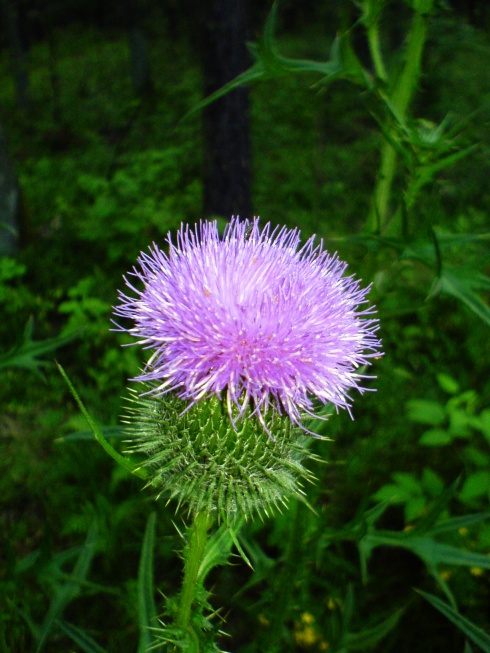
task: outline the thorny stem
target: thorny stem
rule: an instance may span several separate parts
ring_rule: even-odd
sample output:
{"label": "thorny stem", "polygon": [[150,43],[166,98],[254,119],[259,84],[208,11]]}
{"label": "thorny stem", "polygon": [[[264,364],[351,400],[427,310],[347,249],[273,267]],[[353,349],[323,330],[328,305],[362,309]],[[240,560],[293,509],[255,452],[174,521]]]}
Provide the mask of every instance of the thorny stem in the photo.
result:
{"label": "thorny stem", "polygon": [[387,75],[382,57],[380,45],[378,24],[374,23],[367,28],[367,35],[371,56],[373,63],[376,76],[383,81],[386,81]]}
{"label": "thorny stem", "polygon": [[[395,86],[390,99],[391,107],[399,124],[404,123],[409,105],[419,81],[423,49],[427,35],[427,14],[431,11],[434,0],[419,0],[415,4],[415,14],[409,36],[405,56],[405,64]],[[388,214],[394,176],[395,176],[397,156],[394,147],[386,139],[381,150],[381,161],[374,196],[373,205],[364,229],[368,232],[379,231],[385,234],[389,219]],[[396,139],[396,122],[392,119],[388,128]]]}
{"label": "thorny stem", "polygon": [[184,576],[180,598],[179,607],[176,621],[178,626],[186,632],[189,627],[191,618],[193,601],[194,603],[199,577],[199,572],[207,541],[207,533],[211,525],[212,520],[206,512],[202,512],[197,515],[191,528],[185,556]]}

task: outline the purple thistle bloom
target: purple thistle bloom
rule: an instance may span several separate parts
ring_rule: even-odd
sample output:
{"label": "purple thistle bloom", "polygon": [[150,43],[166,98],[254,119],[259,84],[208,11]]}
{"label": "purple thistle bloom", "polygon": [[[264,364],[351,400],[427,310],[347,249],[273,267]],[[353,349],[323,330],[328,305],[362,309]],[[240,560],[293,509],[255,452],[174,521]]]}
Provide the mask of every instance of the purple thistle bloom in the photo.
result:
{"label": "purple thistle bloom", "polygon": [[212,395],[226,400],[230,419],[235,423],[250,407],[267,431],[265,417],[270,408],[286,415],[299,426],[304,413],[313,415],[314,399],[350,410],[350,388],[363,391],[360,382],[364,376],[355,371],[378,355],[381,344],[376,335],[378,323],[366,298],[369,288],[364,288],[351,276],[344,276],[347,265],[322,249],[322,243],[315,245],[313,236],[300,248],[300,231],[272,228],[269,222],[260,230],[258,218],[250,221],[233,218],[221,239],[216,222],[202,222],[193,229],[182,225],[175,245],[168,235],[169,255],[154,245],[149,254],[142,253],[132,274],[144,283],[143,290],[138,290],[125,278],[126,284],[136,297],[120,294],[120,303],[114,314],[134,321],[133,328],[117,327],[139,338],[138,342],[153,351],[143,373],[135,380],[157,382],[153,392],[160,394],[174,391],[191,405]]}

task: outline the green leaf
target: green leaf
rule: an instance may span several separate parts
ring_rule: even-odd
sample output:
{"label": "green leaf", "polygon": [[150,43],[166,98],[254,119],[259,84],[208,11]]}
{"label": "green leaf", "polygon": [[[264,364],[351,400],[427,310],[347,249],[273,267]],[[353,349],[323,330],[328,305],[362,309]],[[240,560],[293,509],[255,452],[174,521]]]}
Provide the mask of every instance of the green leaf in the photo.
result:
{"label": "green leaf", "polygon": [[[237,549],[239,554],[244,562],[249,566],[252,571],[255,571],[241,544],[235,531],[235,528],[228,526],[229,530],[233,543]],[[238,531],[240,527],[239,525],[236,530]]]}
{"label": "green leaf", "polygon": [[[441,232],[437,229],[431,229],[431,239],[426,239],[411,243],[407,248],[405,241],[394,241],[391,243],[387,238],[385,244],[396,249],[402,249],[401,260],[418,260],[431,267],[434,267],[436,258],[435,243],[441,252],[443,252],[448,249],[453,249],[457,246],[463,246],[472,244],[483,245],[490,239],[490,233],[486,234],[454,234]],[[457,274],[467,279],[470,278],[474,287],[483,290],[488,289],[487,285],[490,281],[488,277],[472,270],[470,276],[467,270],[459,270]]]}
{"label": "green leaf", "polygon": [[469,462],[473,465],[481,468],[483,467],[489,469],[490,467],[490,453],[485,453],[475,446],[465,446],[464,453],[465,461]]}
{"label": "green leaf", "polygon": [[453,378],[447,374],[443,373],[438,373],[436,376],[438,383],[442,390],[449,394],[454,395],[458,393],[460,389],[458,382]]}
{"label": "green leaf", "polygon": [[153,576],[153,562],[155,538],[156,513],[152,512],[149,517],[146,525],[140,559],[137,585],[138,607],[139,636],[138,653],[145,653],[151,648],[152,644],[151,628],[156,626],[157,622],[157,614],[154,599]]}
{"label": "green leaf", "polygon": [[408,500],[405,505],[405,519],[407,523],[409,523],[422,516],[426,510],[427,505],[426,498],[422,496],[413,497]]}
{"label": "green leaf", "polygon": [[431,497],[439,496],[444,490],[444,483],[441,477],[433,470],[429,468],[424,468],[422,475],[422,483],[423,487]]}
{"label": "green leaf", "polygon": [[342,639],[342,643],[347,651],[364,651],[375,646],[395,628],[404,612],[403,609],[397,611],[390,616],[373,627],[353,633],[347,633]]}
{"label": "green leaf", "polygon": [[444,157],[441,157],[430,164],[426,165],[420,165],[416,170],[416,172],[410,188],[410,195],[414,200],[422,188],[430,182],[437,173],[444,169],[453,165],[463,158],[474,152],[479,146],[477,145],[471,145],[466,148]]}
{"label": "green leaf", "polygon": [[485,495],[490,489],[490,471],[480,470],[470,474],[464,483],[459,495],[460,501],[471,501]]}
{"label": "green leaf", "polygon": [[226,95],[235,89],[247,84],[249,84],[260,80],[264,78],[266,73],[261,62],[256,62],[253,66],[232,80],[200,102],[193,107],[183,116],[182,121],[199,112],[217,100]]}
{"label": "green leaf", "polygon": [[73,332],[65,336],[59,336],[54,338],[42,340],[37,342],[32,340],[33,321],[31,317],[26,326],[21,344],[13,348],[0,356],[0,370],[10,367],[22,368],[37,373],[42,377],[40,368],[48,363],[38,359],[43,355],[51,353],[69,343],[79,336],[80,331]]}
{"label": "green leaf", "polygon": [[110,456],[124,468],[131,473],[141,478],[146,480],[148,476],[148,472],[144,469],[139,468],[128,459],[117,452],[107,440],[102,433],[88,412],[64,370],[60,364],[56,363],[57,367],[68,386],[80,410],[84,416],[96,439],[109,456]]}
{"label": "green leaf", "polygon": [[275,33],[277,18],[277,11],[278,3],[275,1],[265,23],[263,38],[257,45],[254,51],[256,56],[263,66],[265,76],[269,78],[274,77],[281,76],[288,73],[315,73],[320,74],[325,78],[330,78],[335,77],[341,72],[342,68],[339,38],[335,39],[330,52],[330,60],[326,62],[318,62],[310,60],[291,59],[280,55],[276,46]]}
{"label": "green leaf", "polygon": [[[419,534],[430,534],[433,538],[434,534],[434,530],[439,522],[440,516],[447,508],[452,499],[455,497],[458,487],[458,482],[456,481],[446,488],[443,488],[441,492],[433,496],[433,499],[427,507],[427,511],[419,521],[416,526],[416,532]],[[424,476],[422,480],[424,481]]]}
{"label": "green leaf", "polygon": [[45,645],[54,625],[60,620],[63,612],[67,606],[79,592],[81,584],[85,581],[95,550],[95,544],[97,536],[97,529],[94,523],[89,530],[87,536],[85,543],[80,552],[70,577],[62,586],[60,590],[55,595],[50,604],[48,612],[43,622],[40,632],[40,638],[37,644],[36,653],[41,653],[44,649]]}
{"label": "green leaf", "polygon": [[[271,79],[290,74],[305,73],[312,73],[322,75],[321,83],[329,82],[341,77],[349,78],[355,81],[367,81],[370,77],[362,69],[353,49],[349,45],[347,36],[343,35],[335,39],[330,52],[330,59],[324,62],[302,59],[292,59],[280,55],[277,49],[274,35],[275,31],[277,14],[277,1],[272,7],[265,24],[262,39],[257,43],[248,44],[249,49],[255,61],[252,66],[202,101],[197,104],[184,115],[183,120],[202,110],[215,101],[239,87],[259,81]],[[347,65],[344,76],[344,59]]]}
{"label": "green leaf", "polygon": [[202,560],[199,567],[198,576],[199,582],[204,583],[205,579],[209,573],[214,567],[227,564],[230,556],[233,540],[229,528],[224,522],[213,534],[207,541]]}
{"label": "green leaf", "polygon": [[415,399],[407,402],[407,417],[412,421],[433,426],[440,426],[444,421],[446,417],[446,414],[443,406],[434,401],[419,399]]}
{"label": "green leaf", "polygon": [[[441,277],[442,291],[452,296],[461,301],[477,316],[490,326],[490,308],[472,289],[473,285],[471,281],[445,268]],[[483,279],[479,278],[479,283],[488,279],[482,275]]]}
{"label": "green leaf", "polygon": [[449,420],[450,424],[449,428],[451,435],[461,438],[469,438],[471,435],[471,426],[472,416],[465,410],[458,408],[453,408],[449,409],[449,404],[448,406]]}
{"label": "green leaf", "polygon": [[422,487],[420,482],[418,478],[413,474],[402,472],[396,472],[392,475],[398,485],[403,488],[409,493],[413,495],[420,495],[422,492]]}
{"label": "green leaf", "polygon": [[443,292],[461,301],[478,317],[490,326],[490,306],[474,291],[488,291],[490,287],[490,278],[477,270],[465,267],[451,265],[446,261],[441,261],[441,249],[455,245],[462,245],[473,242],[478,243],[489,240],[490,234],[473,235],[469,234],[460,235],[446,234],[432,230],[432,245],[427,241],[420,242],[405,249],[400,259],[415,259],[436,270],[437,275],[429,292],[428,299],[433,297],[439,292]]}
{"label": "green leaf", "polygon": [[490,233],[474,234],[455,234],[442,232],[438,230],[437,233],[437,237],[441,247],[451,247],[455,245],[464,245],[472,243],[480,243],[484,244],[485,242],[490,240]]}
{"label": "green leaf", "polygon": [[380,546],[400,547],[410,551],[424,562],[430,572],[437,576],[437,570],[439,566],[444,565],[475,567],[490,569],[490,556],[463,550],[453,546],[437,542],[431,534],[419,535],[417,530],[408,532],[377,531],[364,535],[358,543],[359,550],[361,557],[361,562],[365,565],[373,550]]}
{"label": "green leaf", "polygon": [[401,504],[406,502],[412,496],[410,492],[396,484],[384,484],[374,495],[373,493],[373,498],[377,501],[388,501],[394,504]]}
{"label": "green leaf", "polygon": [[485,409],[478,415],[477,422],[475,426],[478,430],[482,432],[485,437],[490,444],[490,409]]}
{"label": "green leaf", "polygon": [[454,624],[475,644],[481,648],[486,653],[490,653],[490,635],[463,616],[449,605],[445,603],[437,597],[417,589],[417,592]]}
{"label": "green leaf", "polygon": [[64,633],[69,637],[86,653],[106,653],[106,651],[94,641],[92,637],[82,629],[72,624],[62,621],[57,621],[57,624]]}
{"label": "green leaf", "polygon": [[415,537],[408,538],[404,546],[423,559],[429,568],[441,565],[448,565],[474,567],[480,567],[486,569],[490,569],[490,556],[460,549],[454,546],[437,542],[431,537]]}
{"label": "green leaf", "polygon": [[475,513],[458,517],[454,517],[443,521],[435,525],[431,532],[435,536],[448,533],[477,524],[478,523],[490,519],[490,513]]}
{"label": "green leaf", "polygon": [[[69,435],[56,438],[55,443],[61,443],[83,441],[94,441],[95,437],[94,432],[90,430],[91,431],[77,431],[69,434]],[[119,440],[125,440],[128,436],[124,429],[120,426],[102,426],[98,428],[105,438],[113,438]]]}
{"label": "green leaf", "polygon": [[451,433],[445,430],[441,429],[430,429],[425,431],[419,440],[420,444],[427,446],[444,446],[452,443],[453,439]]}
{"label": "green leaf", "polygon": [[14,609],[19,613],[26,623],[29,629],[34,640],[38,640],[41,636],[41,628],[38,624],[34,622],[29,613],[22,609],[14,605]]}
{"label": "green leaf", "polygon": [[343,604],[342,624],[344,631],[348,631],[351,622],[354,614],[355,605],[354,602],[354,593],[352,583],[349,583],[347,589]]}

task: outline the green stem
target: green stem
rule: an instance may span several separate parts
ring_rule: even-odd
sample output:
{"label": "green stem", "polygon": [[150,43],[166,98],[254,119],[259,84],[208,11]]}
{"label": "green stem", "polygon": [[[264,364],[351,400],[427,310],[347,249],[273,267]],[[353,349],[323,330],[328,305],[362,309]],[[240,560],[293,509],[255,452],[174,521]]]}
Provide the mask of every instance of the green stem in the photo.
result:
{"label": "green stem", "polygon": [[387,77],[386,71],[382,57],[380,45],[378,24],[376,22],[368,26],[367,33],[368,42],[376,76],[381,80],[386,81]]}
{"label": "green stem", "polygon": [[[418,83],[420,75],[422,54],[427,35],[427,15],[432,8],[433,0],[420,0],[416,4],[416,11],[408,39],[405,57],[405,64],[397,81],[390,99],[391,108],[397,119],[392,119],[388,127],[392,134],[393,138],[397,138],[397,124],[404,124],[408,109]],[[397,155],[395,150],[389,141],[385,140],[381,150],[381,161],[375,189],[372,207],[365,226],[366,231],[379,231],[385,234],[389,220],[389,207],[392,191],[393,180],[396,172]]]}
{"label": "green stem", "polygon": [[427,35],[428,20],[427,19],[427,13],[431,10],[432,0],[424,7],[424,12],[418,11],[415,14],[412,27],[407,45],[405,65],[395,87],[392,98],[393,107],[398,114],[401,122],[405,118],[406,112],[418,83],[420,75],[422,54]]}
{"label": "green stem", "polygon": [[199,577],[199,572],[207,541],[207,533],[211,525],[212,520],[207,513],[201,512],[196,517],[190,531],[189,541],[186,548],[185,559],[184,577],[176,622],[179,627],[186,631],[188,630],[190,624],[193,601],[194,603]]}
{"label": "green stem", "polygon": [[391,194],[392,184],[396,168],[397,155],[395,150],[389,142],[385,141],[381,149],[381,160],[374,195],[373,204],[366,226],[367,231],[373,231],[377,233],[383,233],[388,219],[388,210]]}

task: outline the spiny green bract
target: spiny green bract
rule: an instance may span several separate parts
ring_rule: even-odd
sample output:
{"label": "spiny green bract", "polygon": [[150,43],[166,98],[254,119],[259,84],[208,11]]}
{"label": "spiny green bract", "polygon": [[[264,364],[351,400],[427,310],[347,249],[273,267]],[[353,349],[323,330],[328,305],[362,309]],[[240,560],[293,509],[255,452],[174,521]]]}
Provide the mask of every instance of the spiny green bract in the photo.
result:
{"label": "spiny green bract", "polygon": [[170,619],[168,624],[163,620],[159,618],[159,625],[151,629],[154,637],[157,642],[169,648],[159,649],[156,645],[154,650],[165,650],[184,653],[228,653],[220,648],[215,640],[219,637],[226,637],[227,633],[220,629],[223,620],[218,611],[213,610],[208,601],[210,595],[200,583],[197,588],[192,607],[191,622],[187,628],[183,629],[175,625],[179,608],[177,598],[166,598],[165,612],[164,617]]}
{"label": "spiny green bract", "polygon": [[172,393],[160,396],[146,395],[142,397],[133,390],[126,421],[131,444],[130,452],[146,454],[146,458],[141,464],[150,474],[149,485],[157,488],[160,494],[176,499],[179,505],[187,505],[190,513],[196,514],[202,510],[231,522],[237,517],[266,516],[287,503],[288,498],[303,496],[301,480],[312,480],[312,475],[303,465],[304,458],[310,455],[307,448],[308,439],[287,417],[272,413],[267,426],[275,440],[270,438],[256,416],[251,415],[251,409],[235,426],[231,423],[227,407],[215,397],[197,403],[189,408],[187,403]]}

